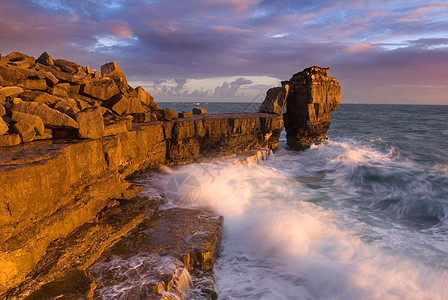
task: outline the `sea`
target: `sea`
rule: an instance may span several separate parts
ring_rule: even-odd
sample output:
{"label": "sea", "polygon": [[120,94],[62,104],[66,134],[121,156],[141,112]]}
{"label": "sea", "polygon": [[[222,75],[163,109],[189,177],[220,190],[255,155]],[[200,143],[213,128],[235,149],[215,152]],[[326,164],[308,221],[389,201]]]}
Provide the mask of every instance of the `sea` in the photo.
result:
{"label": "sea", "polygon": [[[332,115],[328,140],[301,152],[290,151],[286,144],[286,134],[282,131],[279,148],[268,159],[256,164],[243,165],[212,163],[192,164],[173,168],[172,172],[156,175],[167,182],[173,174],[188,174],[198,179],[200,192],[190,206],[208,208],[224,217],[223,239],[214,270],[218,295],[218,299],[368,299],[448,299],[448,106],[341,104]],[[260,103],[160,103],[158,105],[180,111],[188,111],[198,105],[212,113],[256,112]]]}

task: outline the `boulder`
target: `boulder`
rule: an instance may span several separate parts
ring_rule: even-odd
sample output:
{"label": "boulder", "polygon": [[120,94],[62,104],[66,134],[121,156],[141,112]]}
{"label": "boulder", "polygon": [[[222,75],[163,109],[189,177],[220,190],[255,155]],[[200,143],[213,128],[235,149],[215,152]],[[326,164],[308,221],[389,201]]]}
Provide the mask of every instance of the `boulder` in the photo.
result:
{"label": "boulder", "polygon": [[117,62],[110,62],[101,66],[101,75],[104,77],[110,77],[108,78],[118,79],[127,85],[127,81],[125,75],[121,70],[116,63]]}
{"label": "boulder", "polygon": [[86,95],[102,101],[105,101],[116,95],[120,92],[117,85],[113,79],[102,81],[93,82],[95,81],[90,81],[84,84],[81,88],[81,92]]}
{"label": "boulder", "polygon": [[157,121],[157,117],[155,113],[151,113],[147,112],[149,113],[136,113],[131,115],[134,117],[134,122],[137,123],[144,123],[153,122]]}
{"label": "boulder", "polygon": [[45,92],[39,91],[29,91],[25,92],[20,95],[23,101],[30,101],[42,103],[49,105],[54,104],[59,98],[53,95],[51,95]]}
{"label": "boulder", "polygon": [[301,150],[309,148],[312,143],[327,139],[326,133],[330,126],[330,113],[334,111],[338,106],[341,98],[341,88],[336,78],[328,77],[329,68],[324,68],[313,66],[293,75],[289,82],[290,88],[287,99],[287,112],[283,115],[285,127],[287,134],[287,143],[289,147],[295,150]]}
{"label": "boulder", "polygon": [[33,126],[33,127],[36,132],[36,134],[40,135],[44,134],[44,125],[41,118],[39,116],[27,114],[28,113],[22,113],[17,111],[13,111],[12,114],[12,120],[17,122],[21,122],[22,121],[27,123]]}
{"label": "boulder", "polygon": [[115,135],[128,132],[127,126],[126,123],[115,123],[111,124],[105,125],[104,132],[105,132],[105,136],[108,136]]}
{"label": "boulder", "polygon": [[67,115],[49,107],[43,103],[33,102],[27,102],[25,101],[14,105],[11,111],[16,111],[30,114],[39,116],[42,120],[45,126],[55,128],[71,128],[78,129],[79,127],[76,121]]}
{"label": "boulder", "polygon": [[154,97],[152,96],[143,89],[144,88],[140,86],[135,89],[136,90],[138,99],[143,103],[149,106],[151,102],[155,101],[154,100]]}
{"label": "boulder", "polygon": [[31,57],[19,52],[13,52],[6,56],[8,63],[8,64],[22,68],[26,69],[35,64],[35,58]]}
{"label": "boulder", "polygon": [[38,77],[45,80],[48,86],[52,86],[56,85],[59,81],[60,80],[56,78],[56,76],[51,73],[50,72],[41,70],[42,71],[37,71],[37,73]]}
{"label": "boulder", "polygon": [[129,98],[128,98],[121,93],[116,95],[109,100],[103,103],[104,106],[110,109],[119,115],[124,115],[122,114],[128,113],[131,104]]}
{"label": "boulder", "polygon": [[164,120],[168,121],[179,118],[178,117],[178,113],[173,110],[169,109],[164,109],[162,110],[163,118]]}
{"label": "boulder", "polygon": [[207,110],[203,108],[198,107],[194,107],[192,111],[194,115],[203,115],[207,114]]}
{"label": "boulder", "polygon": [[132,114],[137,113],[143,113],[151,111],[146,106],[146,111],[145,109],[142,105],[142,103],[135,97],[131,98],[130,99],[130,107],[128,113]]}
{"label": "boulder", "polygon": [[280,115],[282,112],[285,105],[289,90],[289,85],[285,84],[284,86],[280,87],[275,87],[268,90],[266,94],[266,97],[259,109],[259,113],[271,113]]}
{"label": "boulder", "polygon": [[61,69],[63,71],[69,73],[73,73],[77,72],[79,68],[77,64],[73,62],[62,59],[57,59],[55,60],[54,61],[54,65],[55,65]]}
{"label": "boulder", "polygon": [[19,95],[25,91],[20,87],[16,86],[8,86],[6,87],[0,88],[0,96],[3,95],[4,97],[8,97],[13,98],[18,96]]}
{"label": "boulder", "polygon": [[4,116],[5,114],[6,116],[6,109],[4,105],[5,104],[0,103],[0,117]]}
{"label": "boulder", "polygon": [[181,113],[179,113],[179,118],[191,118],[192,114],[192,112],[190,111],[184,111]]}
{"label": "boulder", "polygon": [[20,135],[21,138],[24,143],[32,141],[36,135],[36,132],[34,126],[24,121],[17,121],[13,126],[13,130]]}
{"label": "boulder", "polygon": [[20,134],[9,134],[5,135],[0,135],[0,147],[9,147],[13,146],[18,145],[21,143],[21,139],[19,135]]}
{"label": "boulder", "polygon": [[76,114],[75,118],[79,126],[79,136],[82,138],[97,139],[102,137],[105,135],[104,124],[102,114],[102,110],[98,107],[90,107],[92,108],[87,108],[80,111]]}
{"label": "boulder", "polygon": [[4,121],[2,117],[0,117],[0,135],[2,135],[8,132],[9,128],[7,123]]}
{"label": "boulder", "polygon": [[47,51],[43,52],[37,60],[36,62],[46,65],[51,66],[55,65],[54,64],[54,62],[51,56],[46,52]]}
{"label": "boulder", "polygon": [[48,88],[47,91],[49,93],[54,96],[63,97],[63,98],[67,98],[69,97],[67,92],[66,90],[61,88],[56,85],[56,86]]}

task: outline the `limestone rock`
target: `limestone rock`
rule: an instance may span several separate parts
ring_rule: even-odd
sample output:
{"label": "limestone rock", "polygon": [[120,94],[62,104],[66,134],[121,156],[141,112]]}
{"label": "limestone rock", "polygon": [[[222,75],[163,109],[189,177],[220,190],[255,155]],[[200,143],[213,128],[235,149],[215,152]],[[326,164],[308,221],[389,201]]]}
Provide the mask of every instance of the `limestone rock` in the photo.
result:
{"label": "limestone rock", "polygon": [[90,107],[92,108],[87,108],[78,112],[75,117],[77,122],[79,126],[79,136],[82,138],[97,139],[103,137],[105,133],[104,128],[104,124],[102,114],[102,110],[98,107]]}
{"label": "limestone rock", "polygon": [[194,107],[192,111],[194,115],[203,115],[207,114],[207,110],[203,108],[198,107]]}
{"label": "limestone rock", "polygon": [[104,101],[108,100],[112,97],[116,95],[120,92],[118,87],[114,80],[110,79],[109,80],[96,82],[88,82],[84,84],[81,88],[81,92],[86,95],[90,96],[99,100]]}
{"label": "limestone rock", "polygon": [[8,97],[13,98],[18,96],[19,95],[25,91],[20,87],[16,86],[8,86],[6,87],[0,88],[0,96],[3,95],[4,97]]}
{"label": "limestone rock", "polygon": [[179,118],[191,118],[192,114],[192,112],[190,111],[184,111],[181,113],[179,113]]}
{"label": "limestone rock", "polygon": [[155,113],[136,113],[131,115],[135,116],[134,117],[134,122],[137,123],[144,123],[153,122],[157,121],[157,117]]}
{"label": "limestone rock", "polygon": [[9,134],[5,135],[0,135],[0,147],[9,147],[13,146],[18,145],[21,143],[21,139],[19,135],[20,134]]}
{"label": "limestone rock", "polygon": [[6,110],[5,106],[1,103],[0,104],[0,117],[4,116],[5,114],[6,116]]}
{"label": "limestone rock", "polygon": [[149,108],[147,107],[142,106],[142,102],[141,102],[137,99],[139,98],[133,97],[131,98],[130,99],[130,107],[128,113],[132,114],[137,113],[141,113],[150,112]]}
{"label": "limestone rock", "polygon": [[272,113],[280,115],[282,112],[285,105],[289,90],[289,86],[287,83],[285,86],[272,88],[267,91],[265,99],[259,109],[259,113]]}
{"label": "limestone rock", "polygon": [[47,51],[43,52],[37,60],[36,62],[38,62],[45,65],[52,66],[54,65],[54,62],[51,56],[50,56]]}
{"label": "limestone rock", "polygon": [[101,73],[103,77],[107,77],[111,78],[120,79],[123,83],[127,84],[127,81],[125,75],[121,70],[116,63],[117,62],[110,62],[101,66]]}
{"label": "limestone rock", "polygon": [[111,124],[105,125],[104,132],[105,132],[105,136],[110,136],[128,132],[127,125],[126,123],[115,123]]}
{"label": "limestone rock", "polygon": [[116,114],[121,115],[128,113],[131,104],[129,98],[120,93],[113,97],[109,100],[103,103],[104,105],[105,106],[115,112]]}
{"label": "limestone rock", "polygon": [[34,129],[38,135],[43,135],[44,133],[44,125],[41,118],[39,116],[27,114],[28,113],[22,113],[17,111],[13,111],[12,114],[12,120],[18,122],[22,121],[27,123],[33,126]]}
{"label": "limestone rock", "polygon": [[17,121],[13,126],[14,131],[19,134],[21,138],[24,143],[29,142],[33,140],[36,134],[36,132],[34,126],[24,121]]}
{"label": "limestone rock", "polygon": [[313,66],[293,75],[289,81],[290,89],[287,100],[287,112],[283,115],[287,137],[287,143],[292,149],[301,150],[308,148],[314,142],[327,139],[326,133],[330,126],[330,114],[338,107],[341,95],[341,88],[336,79],[327,76],[329,68],[324,68]]}
{"label": "limestone rock", "polygon": [[140,86],[136,88],[137,96],[140,101],[145,104],[149,106],[151,102],[155,101],[154,100],[154,97],[152,96],[147,92],[143,89],[144,88]]}
{"label": "limestone rock", "polygon": [[22,100],[26,101],[30,101],[42,103],[49,105],[54,104],[58,99],[58,97],[49,94],[45,92],[39,91],[28,91],[21,94],[21,96]]}
{"label": "limestone rock", "polygon": [[[8,132],[9,128],[7,123],[4,121],[2,117],[0,117],[0,135],[2,135]],[[2,106],[1,103],[0,105]]]}
{"label": "limestone rock", "polygon": [[178,117],[178,113],[173,110],[169,109],[162,109],[163,119],[168,121],[179,118]]}
{"label": "limestone rock", "polygon": [[79,68],[77,64],[73,62],[62,59],[58,59],[54,60],[54,65],[58,66],[62,71],[69,73],[73,73],[77,72]]}
{"label": "limestone rock", "polygon": [[50,72],[46,71],[41,70],[43,71],[37,71],[37,76],[40,78],[45,80],[47,84],[47,86],[51,86],[49,87],[56,85],[59,81],[59,79],[54,75]]}
{"label": "limestone rock", "polygon": [[11,111],[16,111],[30,114],[39,116],[42,120],[45,126],[52,127],[72,128],[76,129],[80,127],[79,126],[76,121],[67,115],[49,107],[43,103],[33,102],[27,102],[25,101],[14,105]]}
{"label": "limestone rock", "polygon": [[35,58],[31,57],[19,52],[13,52],[6,56],[8,63],[15,66],[26,69],[35,64]]}

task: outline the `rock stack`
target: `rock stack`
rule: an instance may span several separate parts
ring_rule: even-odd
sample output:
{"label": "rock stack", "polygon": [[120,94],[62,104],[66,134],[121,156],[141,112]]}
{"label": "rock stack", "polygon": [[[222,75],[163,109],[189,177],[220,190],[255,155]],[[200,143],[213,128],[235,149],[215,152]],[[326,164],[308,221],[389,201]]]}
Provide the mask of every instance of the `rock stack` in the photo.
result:
{"label": "rock stack", "polygon": [[62,59],[53,59],[46,51],[37,59],[18,52],[13,52],[5,57],[0,57],[0,147],[15,145],[36,140],[66,138],[87,138],[94,139],[126,132],[132,128],[132,122],[142,123],[177,118],[177,113],[173,112],[166,113],[154,102],[154,98],[141,87],[134,88],[130,87],[124,74],[114,61],[101,66],[101,71],[93,71],[89,66],[85,67],[73,62]]}
{"label": "rock stack", "polygon": [[339,105],[341,94],[341,88],[336,78],[328,77],[329,68],[324,68],[313,66],[293,75],[289,81],[283,81],[282,86],[268,90],[265,100],[261,106],[259,112],[281,114],[281,113],[286,102],[287,112],[283,114],[284,124],[287,134],[287,143],[290,148],[294,150],[303,150],[309,148],[313,143],[327,139],[326,133],[330,126],[330,113],[334,111]]}

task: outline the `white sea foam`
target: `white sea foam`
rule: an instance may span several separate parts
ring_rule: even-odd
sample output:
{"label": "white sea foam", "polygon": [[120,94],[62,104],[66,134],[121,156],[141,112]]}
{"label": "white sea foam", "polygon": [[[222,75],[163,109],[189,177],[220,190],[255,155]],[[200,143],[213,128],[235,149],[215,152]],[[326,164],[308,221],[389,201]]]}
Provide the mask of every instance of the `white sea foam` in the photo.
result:
{"label": "white sea foam", "polygon": [[[186,172],[196,177],[201,185],[201,195],[194,204],[211,208],[223,216],[225,220],[223,247],[215,269],[217,275],[220,299],[447,299],[448,295],[445,287],[448,285],[447,264],[439,269],[428,264],[426,260],[419,261],[417,255],[405,255],[411,245],[404,238],[413,238],[412,234],[402,233],[399,225],[394,232],[391,228],[375,227],[378,243],[368,239],[361,222],[350,215],[354,210],[339,211],[344,209],[338,203],[344,200],[337,195],[333,200],[335,205],[331,208],[314,204],[310,200],[323,190],[328,194],[324,187],[317,190],[307,188],[296,180],[297,174],[310,175],[305,184],[314,184],[311,176],[321,168],[333,168],[327,164],[334,164],[335,168],[329,174],[331,180],[349,181],[350,171],[342,171],[337,168],[353,168],[363,164],[378,166],[401,164],[406,169],[406,163],[395,161],[389,153],[382,153],[367,147],[353,147],[346,143],[332,142],[323,146],[317,146],[303,154],[305,160],[297,163],[297,153],[280,153],[282,161],[276,161],[275,155],[271,163],[247,166],[223,166],[208,164],[196,164],[183,167],[174,172]],[[381,236],[394,233],[398,235],[382,240]],[[307,160],[313,160],[313,165],[307,170]],[[448,245],[446,240],[439,243],[439,248]],[[401,250],[396,253],[392,251],[395,246]],[[416,186],[416,190],[428,188]],[[340,216],[347,212],[346,219]],[[415,233],[415,242],[420,234]],[[277,169],[268,165],[279,165]],[[386,221],[379,219],[380,225]],[[418,249],[424,253],[428,249]],[[296,168],[304,168],[299,172]]]}

